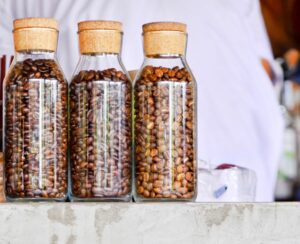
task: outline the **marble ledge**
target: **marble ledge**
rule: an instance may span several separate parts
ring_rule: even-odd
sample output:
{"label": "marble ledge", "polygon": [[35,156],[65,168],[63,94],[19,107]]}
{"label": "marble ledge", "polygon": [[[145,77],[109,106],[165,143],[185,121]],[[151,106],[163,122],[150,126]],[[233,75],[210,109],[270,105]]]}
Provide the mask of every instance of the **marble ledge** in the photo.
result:
{"label": "marble ledge", "polygon": [[0,243],[21,244],[49,243],[54,244],[66,243],[71,244],[79,243],[130,244],[213,244],[225,243],[234,244],[263,244],[267,243],[274,244],[284,243],[285,244],[300,244],[300,203],[243,203],[235,204],[226,203],[222,204],[198,203],[2,203],[0,207]]}

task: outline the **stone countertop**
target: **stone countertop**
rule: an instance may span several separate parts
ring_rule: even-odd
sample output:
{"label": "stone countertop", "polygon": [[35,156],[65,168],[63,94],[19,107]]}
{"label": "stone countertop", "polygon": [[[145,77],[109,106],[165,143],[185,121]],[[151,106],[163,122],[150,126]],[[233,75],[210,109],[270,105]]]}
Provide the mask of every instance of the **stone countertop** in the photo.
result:
{"label": "stone countertop", "polygon": [[66,243],[71,244],[79,243],[90,244],[94,243],[113,244],[215,244],[223,243],[234,244],[262,244],[269,243],[300,244],[300,203],[256,203],[241,204],[169,203],[5,203],[0,205],[0,244],[8,243],[13,244],[43,244],[47,243],[54,244]]}

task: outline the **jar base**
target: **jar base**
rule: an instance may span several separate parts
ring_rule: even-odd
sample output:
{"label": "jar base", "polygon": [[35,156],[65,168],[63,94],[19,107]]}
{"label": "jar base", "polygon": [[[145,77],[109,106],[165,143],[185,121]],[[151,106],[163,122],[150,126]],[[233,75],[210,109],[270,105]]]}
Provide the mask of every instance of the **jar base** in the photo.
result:
{"label": "jar base", "polygon": [[162,198],[144,198],[136,197],[135,196],[134,201],[138,203],[141,202],[195,202],[195,198],[189,199],[178,199]]}
{"label": "jar base", "polygon": [[71,195],[69,197],[70,202],[131,202],[132,200],[132,196],[130,195],[120,198],[121,197],[106,197],[104,198],[96,197],[82,198]]}
{"label": "jar base", "polygon": [[6,196],[6,201],[9,202],[21,202],[19,203],[26,202],[66,202],[67,198],[67,196],[66,196],[63,198],[17,198]]}
{"label": "jar base", "polygon": [[197,193],[194,194],[192,198],[159,198],[150,198],[152,197],[147,198],[140,196],[138,193],[134,192],[133,198],[135,202],[168,202],[195,202],[197,197]]}

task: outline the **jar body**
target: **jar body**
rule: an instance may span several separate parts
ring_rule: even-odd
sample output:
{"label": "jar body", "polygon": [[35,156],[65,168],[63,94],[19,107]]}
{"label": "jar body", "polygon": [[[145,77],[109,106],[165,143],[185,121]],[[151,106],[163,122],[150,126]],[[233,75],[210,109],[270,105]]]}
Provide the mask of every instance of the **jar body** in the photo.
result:
{"label": "jar body", "polygon": [[68,85],[59,66],[56,61],[54,52],[27,52],[23,53],[17,53],[14,61],[4,82],[4,137],[6,196],[10,200],[52,200],[61,201],[65,200],[67,192],[67,103]]}
{"label": "jar body", "polygon": [[102,55],[82,55],[74,77],[70,86],[70,123],[71,143],[70,149],[71,171],[71,199],[75,201],[129,201],[131,197],[132,174],[131,155],[131,85],[126,72],[117,54],[110,55],[104,54]]}
{"label": "jar body", "polygon": [[196,197],[196,178],[197,174],[196,155],[196,83],[184,59],[180,56],[176,57],[168,57],[146,58],[144,63],[137,76],[134,87],[134,92],[135,122],[134,126],[135,176],[135,199],[138,201],[156,200],[163,201],[193,201]]}

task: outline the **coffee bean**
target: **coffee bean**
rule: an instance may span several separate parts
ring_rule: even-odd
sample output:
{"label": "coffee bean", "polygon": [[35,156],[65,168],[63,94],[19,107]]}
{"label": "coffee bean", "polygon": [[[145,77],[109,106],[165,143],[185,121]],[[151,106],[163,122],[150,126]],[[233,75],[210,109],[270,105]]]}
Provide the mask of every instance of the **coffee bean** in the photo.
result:
{"label": "coffee bean", "polygon": [[[58,66],[54,60],[50,59],[26,59],[15,64],[7,78],[5,85],[5,155],[6,194],[11,198],[65,199],[67,188],[67,104],[68,86]],[[54,74],[50,79],[50,73]]]}
{"label": "coffee bean", "polygon": [[195,87],[192,77],[186,68],[175,67],[171,68],[147,66],[142,69],[141,75],[137,80],[134,88],[135,100],[135,146],[136,180],[135,182],[138,196],[142,198],[148,198],[157,199],[161,198],[170,199],[190,199],[194,197],[196,188],[196,157],[194,132],[195,124],[194,117],[195,110],[194,106],[195,96]]}
{"label": "coffee bean", "polygon": [[131,84],[124,73],[113,68],[104,70],[84,70],[79,72],[73,79],[70,86],[70,121],[71,143],[71,154],[72,196],[79,198],[99,198],[97,199],[114,198],[121,199],[127,197],[131,191],[131,102]]}

